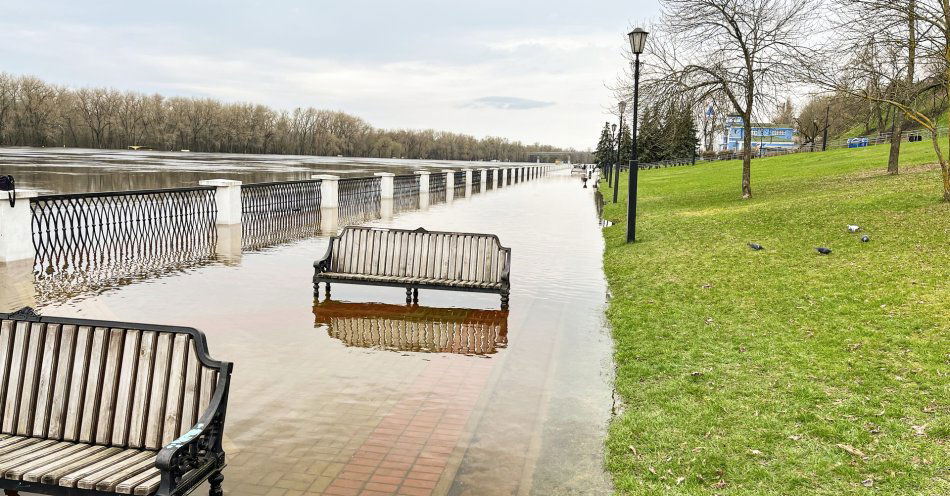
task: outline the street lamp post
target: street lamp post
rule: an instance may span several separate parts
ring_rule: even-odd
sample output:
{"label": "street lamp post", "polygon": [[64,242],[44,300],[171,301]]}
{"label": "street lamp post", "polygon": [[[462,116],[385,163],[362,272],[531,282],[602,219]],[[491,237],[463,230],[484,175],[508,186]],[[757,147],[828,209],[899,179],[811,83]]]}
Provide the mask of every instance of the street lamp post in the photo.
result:
{"label": "street lamp post", "polygon": [[638,184],[638,172],[639,168],[637,147],[638,137],[638,101],[639,95],[640,55],[643,53],[648,33],[639,27],[628,33],[632,52],[635,56],[634,69],[634,110],[631,125],[632,133],[628,188],[627,237],[627,243],[636,242],[636,223]]}
{"label": "street lamp post", "polygon": [[[606,173],[608,186],[612,186],[612,176],[614,169],[614,163],[608,162],[606,165],[606,169],[604,172]],[[611,139],[613,143],[613,141],[617,131],[617,124],[611,124]],[[619,142],[615,145],[619,147]]]}
{"label": "street lamp post", "polygon": [[620,172],[620,162],[622,142],[623,124],[623,119],[626,109],[626,101],[621,101],[618,105],[620,126],[616,132],[617,146],[617,153],[613,184],[613,203],[616,203],[618,199],[618,195]]}

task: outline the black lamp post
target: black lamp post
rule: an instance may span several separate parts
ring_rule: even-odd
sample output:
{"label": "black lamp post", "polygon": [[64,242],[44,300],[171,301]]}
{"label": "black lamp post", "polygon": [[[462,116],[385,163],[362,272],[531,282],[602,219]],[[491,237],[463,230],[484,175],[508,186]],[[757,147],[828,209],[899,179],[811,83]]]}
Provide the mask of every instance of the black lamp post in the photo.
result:
{"label": "black lamp post", "polygon": [[[612,185],[612,176],[614,168],[614,163],[608,162],[605,166],[605,170],[607,181],[608,186]],[[611,124],[611,136],[612,144],[617,131],[617,124]],[[619,142],[618,142],[616,146],[619,146]]]}
{"label": "black lamp post", "polygon": [[626,109],[626,102],[621,100],[618,104],[620,126],[616,132],[617,146],[617,153],[613,184],[613,203],[617,203],[618,195],[619,181],[621,165],[620,161],[622,141],[623,125],[623,119]]}
{"label": "black lamp post", "polygon": [[640,28],[636,28],[628,34],[632,52],[635,56],[634,69],[634,111],[631,125],[632,131],[630,169],[629,173],[628,192],[627,233],[627,243],[636,241],[636,224],[638,177],[639,168],[637,147],[638,135],[638,109],[640,62],[640,56],[644,50],[648,33]]}

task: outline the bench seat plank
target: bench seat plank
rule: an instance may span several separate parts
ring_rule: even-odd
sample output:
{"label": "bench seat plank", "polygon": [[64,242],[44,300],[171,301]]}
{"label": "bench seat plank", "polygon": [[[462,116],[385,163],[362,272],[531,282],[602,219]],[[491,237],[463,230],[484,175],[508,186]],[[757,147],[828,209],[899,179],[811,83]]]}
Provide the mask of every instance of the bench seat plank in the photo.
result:
{"label": "bench seat plank", "polygon": [[320,278],[329,280],[332,279],[357,281],[390,282],[411,285],[422,285],[445,286],[465,288],[475,288],[498,289],[502,287],[501,283],[470,281],[416,277],[399,277],[338,273],[322,273]]}

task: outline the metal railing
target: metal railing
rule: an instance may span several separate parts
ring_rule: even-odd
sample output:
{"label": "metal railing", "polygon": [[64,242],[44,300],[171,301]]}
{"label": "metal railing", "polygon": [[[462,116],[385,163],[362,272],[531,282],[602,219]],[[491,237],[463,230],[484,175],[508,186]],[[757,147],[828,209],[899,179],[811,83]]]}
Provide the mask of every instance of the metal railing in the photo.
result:
{"label": "metal railing", "polygon": [[339,207],[341,224],[361,222],[380,218],[381,196],[381,177],[365,177],[363,178],[348,178],[339,180]]}
{"label": "metal railing", "polygon": [[171,189],[41,196],[30,199],[33,244],[36,251],[34,269],[41,294],[69,294],[119,285],[124,281],[206,261],[213,256],[215,240],[215,222],[216,210],[213,187]]}
{"label": "metal railing", "polygon": [[447,197],[446,190],[447,174],[443,172],[429,174],[429,184],[430,204],[444,203]]}
{"label": "metal railing", "polygon": [[477,170],[472,172],[472,193],[474,194],[482,192],[481,175],[481,171]]}
{"label": "metal railing", "polygon": [[420,179],[419,175],[413,174],[409,175],[399,175],[394,177],[394,210],[398,212],[415,209],[419,208],[419,201]]}

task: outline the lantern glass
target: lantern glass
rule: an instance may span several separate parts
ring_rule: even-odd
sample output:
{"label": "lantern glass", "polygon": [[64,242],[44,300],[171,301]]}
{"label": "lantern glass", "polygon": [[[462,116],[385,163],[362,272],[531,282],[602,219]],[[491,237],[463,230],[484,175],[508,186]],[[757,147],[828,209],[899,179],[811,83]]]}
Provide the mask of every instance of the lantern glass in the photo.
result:
{"label": "lantern glass", "polygon": [[648,34],[649,33],[639,27],[628,33],[631,49],[634,54],[642,54],[644,50]]}

